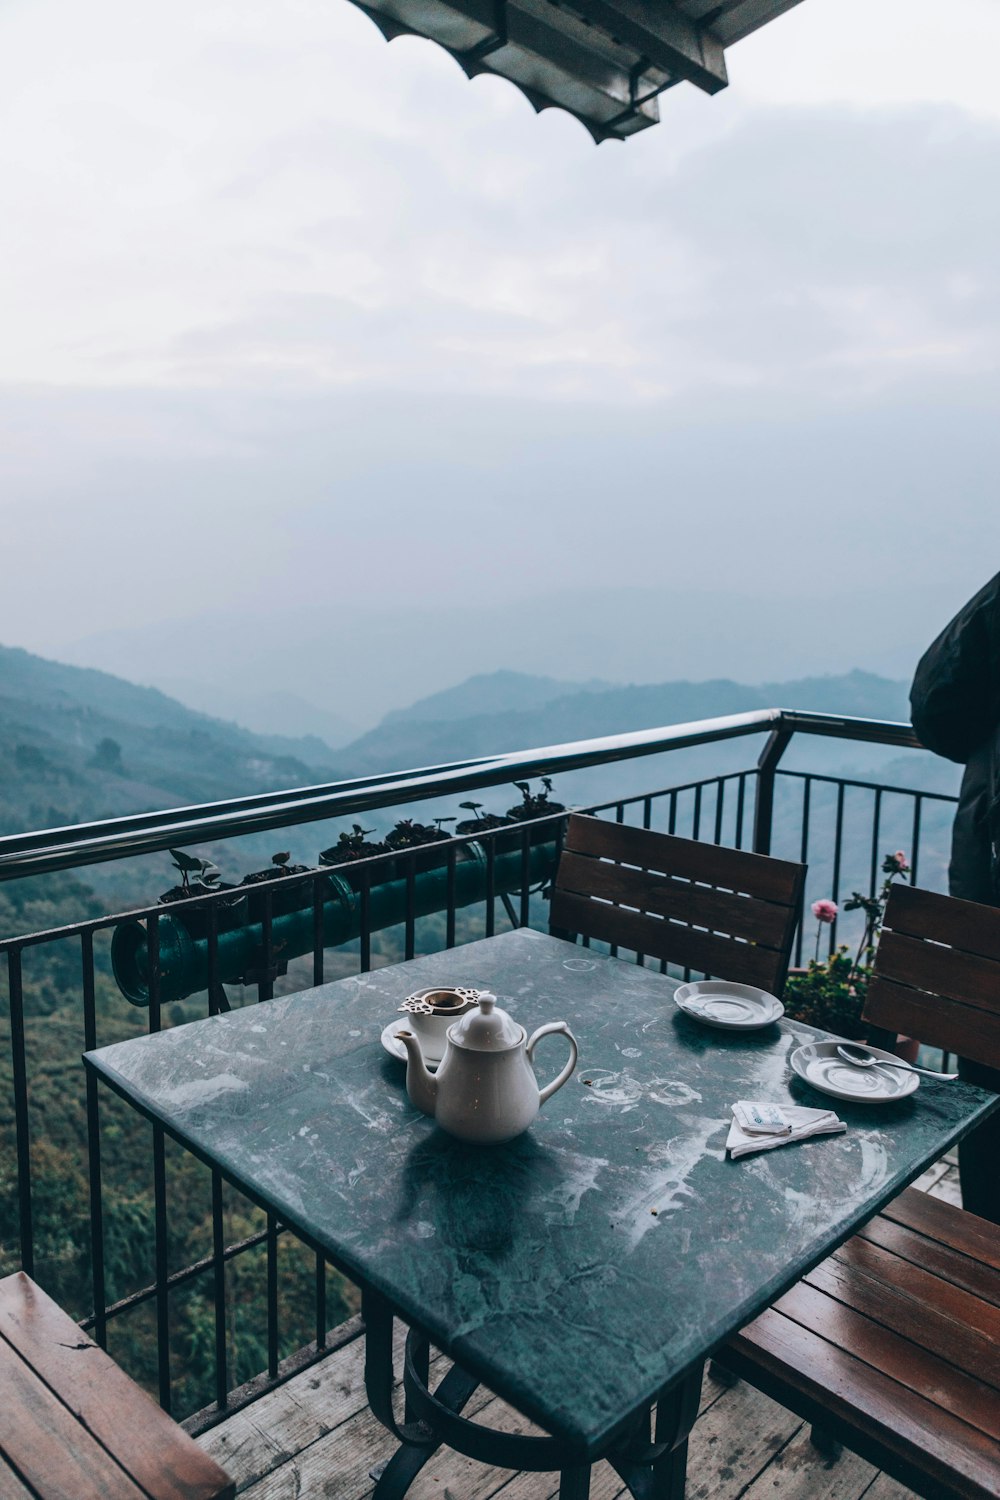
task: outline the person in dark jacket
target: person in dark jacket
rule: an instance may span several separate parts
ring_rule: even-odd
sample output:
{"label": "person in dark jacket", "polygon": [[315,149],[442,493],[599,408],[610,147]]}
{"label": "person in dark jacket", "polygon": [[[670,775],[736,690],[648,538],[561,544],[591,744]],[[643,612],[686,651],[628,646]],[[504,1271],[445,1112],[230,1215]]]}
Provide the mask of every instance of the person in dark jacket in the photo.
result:
{"label": "person in dark jacket", "polygon": [[[960,611],[928,649],[918,664],[910,695],[912,723],[921,742],[933,752],[966,765],[953,830],[949,882],[951,896],[1000,907],[1000,577],[999,573]],[[959,1145],[963,1206],[971,1212],[1000,1224],[1000,1111]],[[1000,1072],[960,1058],[958,1071],[969,1081],[1000,1093]]]}

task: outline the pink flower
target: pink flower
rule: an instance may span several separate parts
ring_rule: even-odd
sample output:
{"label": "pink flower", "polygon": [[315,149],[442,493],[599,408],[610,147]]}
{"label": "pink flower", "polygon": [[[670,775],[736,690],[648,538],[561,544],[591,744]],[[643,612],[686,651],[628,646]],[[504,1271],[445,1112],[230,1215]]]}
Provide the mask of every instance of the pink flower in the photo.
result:
{"label": "pink flower", "polygon": [[901,850],[897,850],[893,856],[900,870],[905,870],[909,868],[907,855]]}
{"label": "pink flower", "polygon": [[820,899],[812,904],[812,913],[820,923],[832,923],[838,915],[838,905],[830,899]]}

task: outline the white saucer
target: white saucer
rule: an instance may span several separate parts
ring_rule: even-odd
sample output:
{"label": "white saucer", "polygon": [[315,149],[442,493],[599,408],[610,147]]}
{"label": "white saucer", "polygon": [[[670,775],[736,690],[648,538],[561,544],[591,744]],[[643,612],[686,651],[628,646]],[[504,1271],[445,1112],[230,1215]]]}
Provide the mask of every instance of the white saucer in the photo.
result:
{"label": "white saucer", "polygon": [[[380,1040],[383,1047],[390,1056],[404,1063],[408,1060],[405,1047],[396,1035],[396,1031],[409,1029],[406,1017],[399,1017],[385,1026],[381,1033]],[[436,1060],[426,1060],[427,1069],[431,1072],[435,1071],[439,1064]]]}
{"label": "white saucer", "polygon": [[684,1013],[709,1026],[721,1029],[742,1031],[759,1029],[776,1021],[784,1014],[783,1004],[777,997],[755,987],[718,980],[708,980],[684,984],[675,991],[674,1001]]}
{"label": "white saucer", "polygon": [[[911,1095],[919,1086],[920,1079],[917,1074],[892,1067],[876,1067],[865,1069],[853,1066],[837,1054],[837,1041],[806,1043],[791,1054],[789,1061],[794,1072],[814,1088],[833,1097],[863,1103],[891,1102]],[[893,1054],[866,1045],[866,1049],[879,1058],[891,1058]]]}

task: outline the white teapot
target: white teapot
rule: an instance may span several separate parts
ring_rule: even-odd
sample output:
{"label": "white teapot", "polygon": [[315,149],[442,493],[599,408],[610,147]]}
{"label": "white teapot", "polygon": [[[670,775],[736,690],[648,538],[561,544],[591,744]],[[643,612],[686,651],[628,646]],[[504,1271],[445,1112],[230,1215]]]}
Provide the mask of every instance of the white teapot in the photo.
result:
{"label": "white teapot", "polygon": [[[408,1052],[406,1086],[410,1101],[455,1137],[484,1144],[507,1142],[524,1132],[535,1118],[541,1105],[568,1080],[577,1065],[578,1045],[565,1022],[557,1021],[541,1026],[527,1040],[525,1029],[495,1003],[495,995],[482,991],[477,1006],[448,1028],[446,1051],[436,1074],[429,1073],[416,1035],[401,1029],[395,1033]],[[566,1035],[572,1055],[554,1081],[539,1089],[532,1066],[533,1049],[541,1038],[554,1032]]]}

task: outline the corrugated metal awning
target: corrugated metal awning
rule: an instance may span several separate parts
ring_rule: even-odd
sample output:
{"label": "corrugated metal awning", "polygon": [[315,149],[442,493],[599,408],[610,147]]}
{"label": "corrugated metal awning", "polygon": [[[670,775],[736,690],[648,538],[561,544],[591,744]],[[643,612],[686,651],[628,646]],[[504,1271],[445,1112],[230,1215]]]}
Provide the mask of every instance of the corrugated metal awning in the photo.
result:
{"label": "corrugated metal awning", "polygon": [[469,77],[485,71],[506,78],[520,88],[537,110],[556,106],[578,117],[598,142],[609,138],[622,139],[659,121],[658,94],[678,83],[689,82],[711,94],[727,86],[725,48],[792,7],[801,0],[673,0],[573,0],[569,5],[557,0],[354,0],[389,40],[400,34],[416,34],[440,44],[457,60]]}

